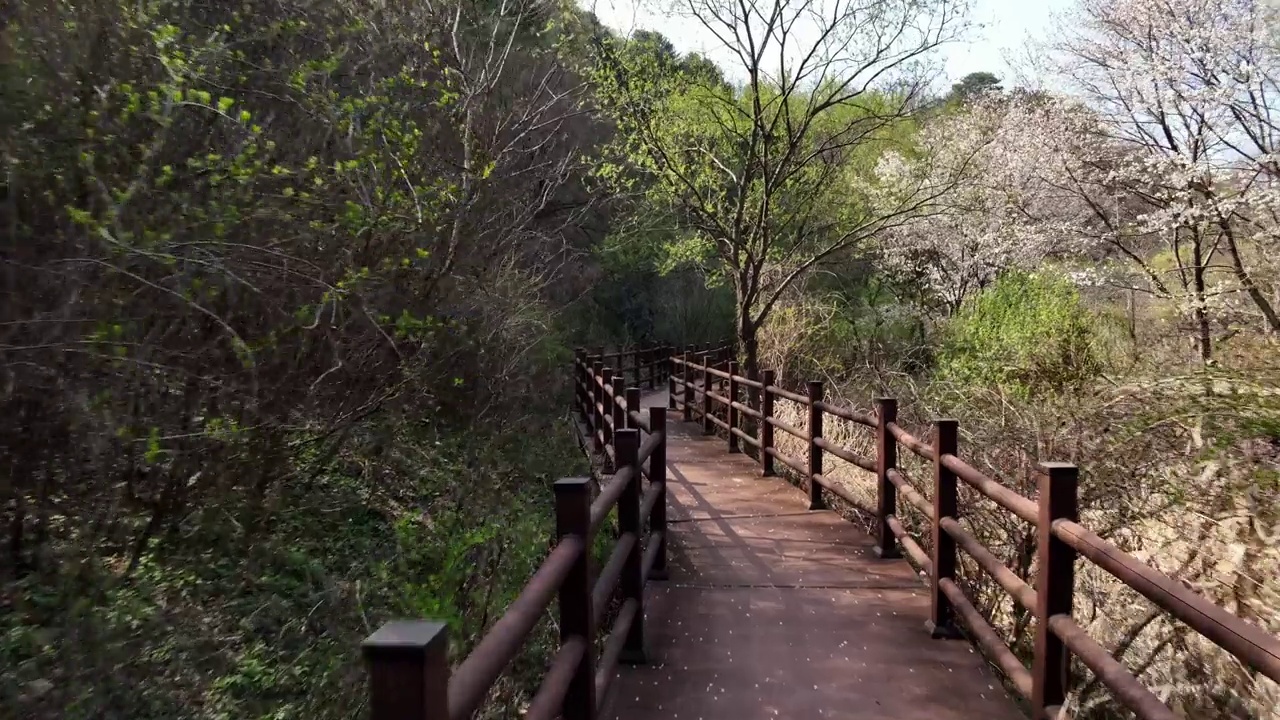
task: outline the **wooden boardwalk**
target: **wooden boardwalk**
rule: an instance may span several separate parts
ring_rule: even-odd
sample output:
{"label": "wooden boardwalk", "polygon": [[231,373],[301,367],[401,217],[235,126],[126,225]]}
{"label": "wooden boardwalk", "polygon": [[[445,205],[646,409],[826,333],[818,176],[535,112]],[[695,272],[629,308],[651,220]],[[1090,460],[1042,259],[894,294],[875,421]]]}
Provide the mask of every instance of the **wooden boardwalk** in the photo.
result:
{"label": "wooden boardwalk", "polygon": [[[537,692],[519,715],[526,720],[680,720],[804,718],[959,720],[1013,720],[1024,716],[967,641],[933,639],[924,624],[931,614],[946,628],[954,611],[1034,717],[1057,717],[1070,697],[1074,660],[1087,667],[1117,702],[1145,720],[1174,720],[1176,714],[1072,618],[1076,563],[1087,560],[1256,672],[1280,683],[1280,637],[1228,611],[1077,523],[1080,473],[1071,463],[1039,462],[1035,499],[1019,494],[957,456],[955,420],[936,419],[927,443],[898,425],[896,399],[878,398],[874,415],[823,400],[823,383],[807,382],[804,395],[776,386],[774,371],[762,370],[758,380],[737,375],[727,347],[702,352],[696,366],[687,352],[661,347],[599,354],[575,353],[574,411],[585,450],[612,456],[618,469],[594,497],[589,478],[565,478],[554,483],[557,541],[517,597],[455,668],[449,658],[447,623],[428,619],[390,621],[361,645],[370,666],[370,707],[373,720],[463,719],[474,716],[555,602],[561,639]],[[776,478],[761,478],[756,463],[665,411],[666,392],[641,392],[668,370],[670,385],[704,421],[735,432],[829,492],[858,501],[822,475],[824,452],[877,473],[877,530],[934,574],[929,590],[905,560],[878,560],[871,539],[830,511],[809,511],[808,494]],[[1017,578],[958,521],[960,482],[1037,529],[1035,586]],[[1034,617],[1034,657],[1028,669],[952,580],[961,549]],[[823,436],[824,416],[867,427],[876,433],[875,457],[862,457]],[[899,449],[934,464],[928,500],[896,470]],[[930,520],[927,536],[938,541],[931,559],[897,519],[895,498]],[[772,407],[777,397],[808,408],[803,430],[777,420]],[[770,427],[805,440],[807,463],[778,452]],[[600,529],[616,510],[617,534],[607,561],[592,563]],[[769,422],[751,435],[737,413]],[[760,389],[759,398],[740,402],[743,387]],[[618,376],[604,363],[615,361],[627,371]]]}
{"label": "wooden boardwalk", "polygon": [[[761,478],[758,465],[745,455],[727,453],[723,439],[703,437],[699,426],[682,423],[674,412],[669,415],[668,471],[670,580],[650,584],[646,600],[649,665],[621,668],[607,703],[617,720],[729,720],[835,718],[894,718],[1000,720],[1024,717],[967,641],[932,639],[925,626],[930,601],[921,580],[905,560],[880,560],[874,555],[872,539],[831,511],[809,511],[806,494],[779,478]],[[665,392],[646,396],[644,405],[666,404]]]}

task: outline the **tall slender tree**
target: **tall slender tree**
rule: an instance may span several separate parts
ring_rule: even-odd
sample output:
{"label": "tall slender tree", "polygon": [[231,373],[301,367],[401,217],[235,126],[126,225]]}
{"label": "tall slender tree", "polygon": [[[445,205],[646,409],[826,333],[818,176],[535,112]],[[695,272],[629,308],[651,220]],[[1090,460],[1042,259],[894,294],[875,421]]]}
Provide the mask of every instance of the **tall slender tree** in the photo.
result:
{"label": "tall slender tree", "polygon": [[876,159],[911,118],[925,91],[925,64],[931,50],[954,38],[963,25],[964,2],[943,0],[680,0],[670,8],[715,41],[711,56],[726,59],[724,77],[657,63],[652,54],[632,52],[625,44],[602,44],[599,80],[603,102],[618,123],[617,164],[604,166],[603,175],[645,194],[647,213],[664,213],[679,231],[667,249],[671,260],[696,263],[733,288],[737,305],[736,337],[748,371],[758,369],[758,332],[784,294],[808,273],[882,232],[931,207],[937,189],[903,183],[887,189],[870,180]]}

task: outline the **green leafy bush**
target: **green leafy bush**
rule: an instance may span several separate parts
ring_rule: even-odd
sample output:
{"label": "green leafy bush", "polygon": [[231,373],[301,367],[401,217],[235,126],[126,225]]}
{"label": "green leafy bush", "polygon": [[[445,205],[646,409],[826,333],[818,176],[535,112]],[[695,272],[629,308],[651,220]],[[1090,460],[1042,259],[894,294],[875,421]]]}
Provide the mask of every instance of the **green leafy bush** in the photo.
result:
{"label": "green leafy bush", "polygon": [[1027,397],[1076,389],[1102,372],[1103,365],[1095,343],[1094,318],[1083,305],[1075,288],[1063,278],[1043,273],[1008,273],[963,306],[947,325],[938,357],[938,378],[964,385],[995,386],[1020,396]]}
{"label": "green leafy bush", "polygon": [[[545,553],[551,516],[549,481],[581,463],[561,423],[567,349],[554,321],[581,292],[596,196],[582,182],[593,126],[559,43],[569,41],[558,5],[532,0],[477,7],[412,0],[394,3],[300,0],[211,3],[188,0],[29,0],[0,10],[0,417],[0,527],[0,718],[349,718],[359,715],[366,689],[358,642],[387,618],[433,615],[449,619],[460,654],[503,610]],[[545,664],[537,638],[480,715],[510,717]]]}

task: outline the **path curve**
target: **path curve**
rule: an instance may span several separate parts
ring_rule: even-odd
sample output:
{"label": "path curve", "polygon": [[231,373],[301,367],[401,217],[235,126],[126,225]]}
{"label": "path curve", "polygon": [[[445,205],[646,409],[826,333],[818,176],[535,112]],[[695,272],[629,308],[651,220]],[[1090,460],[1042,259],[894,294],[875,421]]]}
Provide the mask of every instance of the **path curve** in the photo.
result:
{"label": "path curve", "polygon": [[[925,627],[930,601],[921,580],[905,560],[878,560],[872,539],[832,511],[808,511],[806,494],[779,478],[761,478],[758,465],[744,454],[728,454],[725,440],[702,436],[699,426],[680,422],[677,413],[668,414],[669,581],[649,583],[647,595],[649,665],[621,668],[608,704],[617,720],[706,720],[829,719],[1012,720],[1023,717],[972,646],[964,640],[933,640]],[[666,393],[649,393],[643,405],[666,405]]]}

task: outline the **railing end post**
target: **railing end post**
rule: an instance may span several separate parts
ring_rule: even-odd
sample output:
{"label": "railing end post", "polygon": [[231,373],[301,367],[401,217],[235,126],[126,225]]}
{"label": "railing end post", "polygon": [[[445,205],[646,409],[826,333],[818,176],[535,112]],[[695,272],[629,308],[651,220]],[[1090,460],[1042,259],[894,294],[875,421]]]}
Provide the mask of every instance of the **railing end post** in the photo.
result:
{"label": "railing end post", "polygon": [[824,396],[824,385],[822,381],[807,381],[806,386],[808,402],[808,474],[810,501],[809,510],[821,510],[827,507],[822,495],[822,487],[818,479],[823,473],[823,452],[816,442],[823,438],[823,413],[821,406]]}
{"label": "railing end post", "polygon": [[897,441],[887,427],[891,423],[896,423],[897,415],[897,399],[889,397],[878,397],[875,401],[877,412],[877,544],[874,550],[881,559],[895,559],[901,557],[901,551],[887,519],[896,514],[896,487],[889,477],[889,471],[897,468]]}
{"label": "railing end post", "polygon": [[728,453],[741,453],[740,440],[734,432],[740,424],[739,411],[732,406],[737,402],[738,390],[738,383],[736,379],[739,369],[737,360],[730,360],[727,365],[729,378],[727,385],[727,398],[729,402],[726,414],[728,427]]}
{"label": "railing end post", "polygon": [[557,480],[553,483],[553,488],[557,494],[564,492],[573,492],[578,488],[589,482],[589,478],[583,477],[573,477],[569,478],[564,478]]}
{"label": "railing end post", "polygon": [[590,651],[594,644],[594,640],[589,538],[590,534],[591,496],[590,478],[583,477],[558,479],[553,486],[555,498],[556,534],[559,542],[571,534],[582,538],[583,548],[559,589],[560,645],[575,637],[581,637],[589,650],[582,655],[564,699],[564,714],[566,718],[593,719],[596,708],[594,653]]}
{"label": "railing end post", "polygon": [[641,414],[641,389],[638,387],[628,387],[625,391],[626,412],[625,425],[628,428],[637,428],[636,421],[631,413]]}
{"label": "railing end post", "polygon": [[667,386],[669,395],[668,406],[670,410],[677,410],[675,367],[675,350],[673,346],[665,346],[662,351],[662,365],[665,369]]}
{"label": "railing end post", "polygon": [[934,639],[958,639],[963,637],[955,621],[953,607],[940,586],[943,579],[955,580],[957,561],[957,550],[953,537],[941,526],[944,518],[959,519],[957,477],[941,463],[944,455],[955,455],[958,451],[958,422],[954,419],[935,419],[934,424],[934,473],[932,537],[932,562],[933,572],[930,578],[931,614],[926,626]]}
{"label": "railing end post", "polygon": [[1038,524],[1035,636],[1032,670],[1032,711],[1039,715],[1046,708],[1063,704],[1070,689],[1070,656],[1068,648],[1050,627],[1050,619],[1057,615],[1071,615],[1073,606],[1075,550],[1057,538],[1053,530],[1054,522],[1061,519],[1078,520],[1078,470],[1074,464],[1042,461],[1039,465],[1038,490]]}
{"label": "railing end post", "polygon": [[[619,429],[614,421],[615,417],[614,405],[615,406],[613,385],[614,379],[612,366],[604,366],[601,370],[601,402],[603,410],[602,415],[603,445],[606,447],[614,445],[614,433]],[[608,458],[606,453],[606,466],[608,466]]]}
{"label": "railing end post", "polygon": [[447,624],[428,620],[389,621],[362,642],[362,653],[370,668],[370,716],[372,720],[447,720],[449,716],[447,695],[450,673],[448,654]]}
{"label": "railing end post", "polygon": [[683,353],[683,360],[681,377],[682,383],[683,405],[683,412],[682,417],[684,422],[691,422],[692,418],[692,407],[694,399],[693,386],[692,388],[691,353],[687,348]]}
{"label": "railing end post", "polygon": [[619,656],[619,661],[628,664],[644,664],[647,659],[644,638],[644,590],[642,538],[643,522],[640,514],[642,471],[638,461],[639,441],[639,431],[635,429],[619,430],[616,436],[617,472],[630,471],[630,477],[617,505],[619,534],[634,533],[635,540],[624,562],[620,582],[621,595],[629,602],[636,602],[636,611]]}
{"label": "railing end post", "polygon": [[596,452],[604,452],[604,440],[603,413],[601,409],[603,405],[603,394],[601,386],[603,375],[603,363],[599,359],[591,362],[591,380],[590,384],[591,394],[589,400],[591,404],[592,421],[593,447]]}
{"label": "railing end post", "polygon": [[774,447],[774,426],[769,422],[773,415],[774,397],[769,388],[774,385],[776,375],[774,370],[766,369],[761,372],[761,390],[760,447],[761,475],[767,477],[776,475],[773,456],[768,452]]}
{"label": "railing end post", "polygon": [[555,501],[555,515],[557,539],[570,534],[582,534],[584,539],[590,526],[590,478],[584,477],[561,478],[553,483]]}
{"label": "railing end post", "polygon": [[710,370],[712,365],[710,353],[704,352],[700,355],[702,371],[702,434],[710,436],[714,433],[713,425],[711,420],[712,402],[710,397],[712,382],[712,376]]}
{"label": "railing end post", "polygon": [[649,528],[660,544],[656,557],[648,579],[655,580],[667,580],[669,576],[667,566],[667,488],[666,457],[668,442],[666,432],[667,418],[666,411],[660,407],[649,408],[650,431],[654,434],[661,434],[662,438],[654,449],[650,457],[650,483],[660,483],[659,496],[654,505],[649,520]]}

